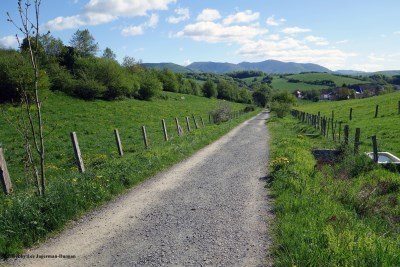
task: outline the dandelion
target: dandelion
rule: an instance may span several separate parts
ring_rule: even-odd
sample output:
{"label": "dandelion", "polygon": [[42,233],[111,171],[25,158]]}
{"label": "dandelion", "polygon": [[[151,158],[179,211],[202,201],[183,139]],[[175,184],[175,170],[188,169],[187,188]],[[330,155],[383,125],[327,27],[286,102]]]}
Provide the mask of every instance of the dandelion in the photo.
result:
{"label": "dandelion", "polygon": [[100,179],[104,176],[96,176],[98,180],[99,179]]}

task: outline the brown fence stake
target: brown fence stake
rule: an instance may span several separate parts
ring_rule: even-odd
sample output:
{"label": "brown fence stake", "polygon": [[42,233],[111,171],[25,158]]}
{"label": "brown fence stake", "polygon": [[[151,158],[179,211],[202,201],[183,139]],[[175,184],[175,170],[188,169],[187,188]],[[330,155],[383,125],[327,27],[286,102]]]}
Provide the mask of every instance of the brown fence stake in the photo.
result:
{"label": "brown fence stake", "polygon": [[202,117],[200,117],[202,125],[202,127],[205,127],[204,121]]}
{"label": "brown fence stake", "polygon": [[150,148],[149,147],[148,142],[147,135],[146,131],[145,126],[142,126],[142,131],[144,143],[146,149]]}
{"label": "brown fence stake", "polygon": [[122,156],[123,156],[123,151],[121,142],[119,134],[118,129],[114,129],[114,133],[117,145],[119,155]]}
{"label": "brown fence stake", "polygon": [[192,113],[192,116],[194,123],[196,129],[198,129],[198,126],[197,121],[194,115]]}
{"label": "brown fence stake", "polygon": [[338,129],[339,132],[338,141],[341,142],[341,133],[342,123],[343,122],[339,121],[339,131]]}
{"label": "brown fence stake", "polygon": [[375,116],[375,118],[377,118],[379,110],[379,105],[376,105]]}
{"label": "brown fence stake", "polygon": [[168,141],[168,137],[167,130],[165,122],[165,119],[162,119],[162,125],[164,136],[165,141]]}
{"label": "brown fence stake", "polygon": [[186,119],[187,129],[189,133],[191,131],[189,121],[189,119],[186,115]]}
{"label": "brown fence stake", "polygon": [[355,138],[354,145],[354,155],[358,154],[359,150],[360,134],[360,128],[356,128]]}
{"label": "brown fence stake", "polygon": [[5,194],[6,195],[10,194],[13,190],[13,189],[7,166],[6,163],[3,150],[4,149],[0,148],[0,181],[2,185],[3,191]]}
{"label": "brown fence stake", "polygon": [[373,149],[373,159],[375,163],[378,163],[379,156],[378,155],[378,149],[376,136],[372,136],[371,139],[372,137]]}
{"label": "brown fence stake", "polygon": [[73,146],[76,162],[77,165],[80,172],[83,173],[85,172],[85,169],[79,145],[77,137],[76,132],[72,132],[70,135]]}
{"label": "brown fence stake", "polygon": [[176,123],[176,127],[178,135],[181,136],[183,133],[183,131],[180,125],[179,124],[178,118],[175,118]]}
{"label": "brown fence stake", "polygon": [[400,101],[398,101],[398,114],[400,114]]}
{"label": "brown fence stake", "polygon": [[349,118],[351,122],[352,118],[353,108],[350,108],[350,113]]}

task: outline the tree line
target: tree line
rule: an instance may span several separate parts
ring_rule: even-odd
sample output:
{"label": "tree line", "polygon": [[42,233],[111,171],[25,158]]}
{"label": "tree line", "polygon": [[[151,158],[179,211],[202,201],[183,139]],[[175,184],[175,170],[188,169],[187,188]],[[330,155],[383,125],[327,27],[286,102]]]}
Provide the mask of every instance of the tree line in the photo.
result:
{"label": "tree line", "polygon": [[50,89],[54,91],[61,91],[72,96],[87,100],[100,99],[111,100],[129,98],[148,100],[157,95],[162,91],[175,92],[200,96],[213,97],[241,103],[262,105],[259,100],[260,96],[254,95],[245,84],[239,84],[232,78],[228,76],[210,79],[209,77],[204,81],[179,73],[175,73],[166,68],[162,70],[148,69],[142,66],[141,62],[132,57],[124,57],[122,63],[117,62],[115,54],[108,46],[99,57],[99,47],[88,29],[76,31],[71,38],[68,45],[64,44],[61,39],[56,38],[49,34],[39,35],[38,47],[30,47],[29,44],[35,44],[31,37],[23,39],[18,50],[0,49],[0,102],[16,102],[20,99],[19,87],[31,88],[34,82],[32,72],[22,61],[29,59],[30,49],[37,51],[40,68],[38,86],[40,90]]}

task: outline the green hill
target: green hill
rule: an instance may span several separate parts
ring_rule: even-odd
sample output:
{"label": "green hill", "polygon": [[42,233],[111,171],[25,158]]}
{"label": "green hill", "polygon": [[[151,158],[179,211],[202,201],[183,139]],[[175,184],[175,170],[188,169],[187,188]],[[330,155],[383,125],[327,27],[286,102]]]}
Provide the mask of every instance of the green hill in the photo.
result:
{"label": "green hill", "polygon": [[303,74],[298,74],[286,76],[288,79],[292,79],[299,80],[303,82],[310,82],[328,80],[333,81],[336,85],[337,86],[341,86],[344,84],[348,85],[369,83],[365,81],[359,79],[342,76],[328,73],[305,73]]}
{"label": "green hill", "polygon": [[165,68],[167,68],[176,73],[180,73],[197,72],[196,70],[185,67],[177,64],[171,63],[142,63],[141,65],[145,67],[146,68],[161,70],[162,70]]}

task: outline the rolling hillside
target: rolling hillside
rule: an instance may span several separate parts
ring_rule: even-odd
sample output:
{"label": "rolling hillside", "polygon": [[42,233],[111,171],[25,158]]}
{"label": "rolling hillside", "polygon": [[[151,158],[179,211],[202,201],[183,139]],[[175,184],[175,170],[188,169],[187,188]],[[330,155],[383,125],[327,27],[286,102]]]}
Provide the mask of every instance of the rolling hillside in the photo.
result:
{"label": "rolling hillside", "polygon": [[[400,100],[400,92],[396,92],[380,96],[363,99],[339,101],[324,102],[306,105],[297,107],[299,110],[314,114],[321,112],[321,116],[325,116],[330,117],[333,110],[335,113],[335,119],[349,125],[350,129],[350,135],[354,139],[355,128],[361,128],[361,151],[372,151],[370,135],[376,135],[378,139],[378,146],[380,151],[389,151],[400,157],[400,130],[399,126],[400,120],[400,114],[398,114],[398,104]],[[376,105],[379,105],[379,110],[378,117],[374,119]],[[350,122],[349,116],[350,108],[353,108],[353,118]]]}

